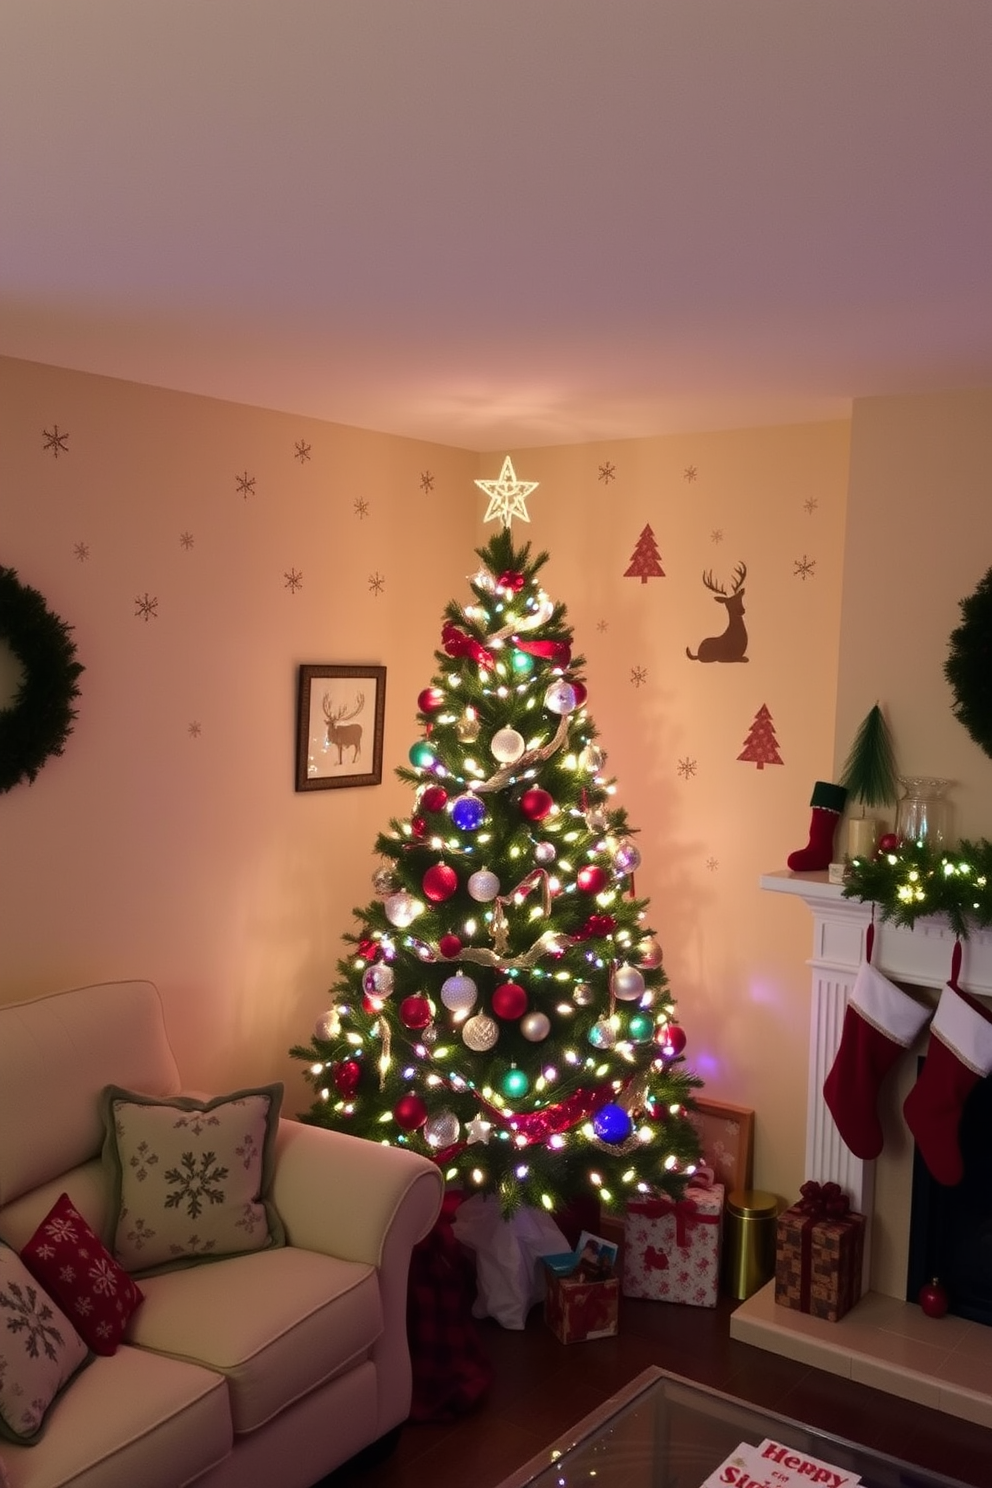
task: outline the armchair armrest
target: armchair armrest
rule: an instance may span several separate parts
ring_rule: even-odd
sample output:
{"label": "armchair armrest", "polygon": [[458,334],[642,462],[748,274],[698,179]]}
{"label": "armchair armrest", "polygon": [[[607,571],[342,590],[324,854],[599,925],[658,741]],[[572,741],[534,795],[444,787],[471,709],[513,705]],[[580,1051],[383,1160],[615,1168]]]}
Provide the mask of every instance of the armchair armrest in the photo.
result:
{"label": "armchair armrest", "polygon": [[285,1226],[289,1244],[381,1268],[387,1239],[394,1238],[409,1249],[429,1232],[440,1212],[444,1179],[434,1164],[419,1155],[331,1130],[282,1118],[276,1140],[272,1200]]}

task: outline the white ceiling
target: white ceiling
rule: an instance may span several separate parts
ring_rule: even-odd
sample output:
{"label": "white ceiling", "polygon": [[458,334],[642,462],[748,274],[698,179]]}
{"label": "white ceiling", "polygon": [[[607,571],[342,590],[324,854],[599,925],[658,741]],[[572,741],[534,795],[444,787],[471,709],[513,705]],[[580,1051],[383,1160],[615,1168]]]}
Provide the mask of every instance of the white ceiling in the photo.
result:
{"label": "white ceiling", "polygon": [[3,0],[0,4],[0,353],[482,450],[845,415],[854,396],[992,384],[992,3],[988,0]]}

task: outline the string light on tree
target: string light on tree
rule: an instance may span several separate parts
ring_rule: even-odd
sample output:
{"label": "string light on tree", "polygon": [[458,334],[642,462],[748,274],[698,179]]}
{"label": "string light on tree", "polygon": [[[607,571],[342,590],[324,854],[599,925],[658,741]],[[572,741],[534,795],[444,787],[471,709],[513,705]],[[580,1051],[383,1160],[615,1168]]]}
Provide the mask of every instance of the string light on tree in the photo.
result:
{"label": "string light on tree", "polygon": [[444,607],[435,672],[412,688],[409,707],[419,731],[396,773],[409,789],[408,814],[389,822],[376,839],[375,897],[362,909],[339,962],[329,1012],[316,1021],[309,1044],[293,1049],[316,1096],[304,1119],[380,1142],[393,1141],[438,1161],[447,1180],[498,1198],[504,1214],[526,1204],[553,1212],[582,1197],[616,1208],[631,1189],[680,1198],[700,1148],[690,1116],[697,1079],[689,1069],[657,938],[632,882],[643,858],[598,737],[582,656],[577,655],[564,607],[542,585],[547,555],[513,541],[512,520],[530,521],[525,504],[537,483],[519,480],[507,459],[497,481],[479,481],[499,529],[478,552],[467,596]]}

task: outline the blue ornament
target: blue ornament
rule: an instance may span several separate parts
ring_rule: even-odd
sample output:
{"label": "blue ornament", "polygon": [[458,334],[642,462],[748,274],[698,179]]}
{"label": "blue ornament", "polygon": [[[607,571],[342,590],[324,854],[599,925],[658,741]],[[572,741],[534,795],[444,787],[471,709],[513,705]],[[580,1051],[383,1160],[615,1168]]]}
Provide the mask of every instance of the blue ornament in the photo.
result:
{"label": "blue ornament", "polygon": [[450,813],[452,820],[457,827],[464,831],[475,831],[482,823],[486,814],[485,803],[474,794],[466,794],[456,798],[451,807]]}
{"label": "blue ornament", "polygon": [[600,1141],[611,1144],[621,1144],[632,1134],[633,1123],[629,1113],[617,1104],[610,1103],[603,1106],[593,1117],[593,1128],[596,1136]]}

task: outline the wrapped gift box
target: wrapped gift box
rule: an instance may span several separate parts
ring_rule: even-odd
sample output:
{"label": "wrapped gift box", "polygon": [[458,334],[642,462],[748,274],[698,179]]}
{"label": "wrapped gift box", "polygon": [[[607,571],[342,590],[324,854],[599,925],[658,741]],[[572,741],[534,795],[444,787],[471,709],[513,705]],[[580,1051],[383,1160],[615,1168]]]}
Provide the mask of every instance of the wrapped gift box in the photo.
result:
{"label": "wrapped gift box", "polygon": [[725,1185],[710,1182],[709,1187],[691,1185],[680,1202],[664,1197],[630,1201],[627,1207],[622,1282],[623,1296],[676,1302],[696,1306],[711,1307],[716,1306],[721,1256]]}
{"label": "wrapped gift box", "polygon": [[777,1225],[775,1300],[781,1305],[830,1321],[838,1321],[861,1298],[865,1215],[849,1211],[848,1202],[836,1183],[807,1183],[802,1186],[800,1201],[779,1215]]}
{"label": "wrapped gift box", "polygon": [[578,1273],[563,1276],[546,1266],[545,1321],[562,1343],[572,1343],[615,1335],[618,1329],[619,1280],[615,1276],[600,1280],[588,1280]]}

